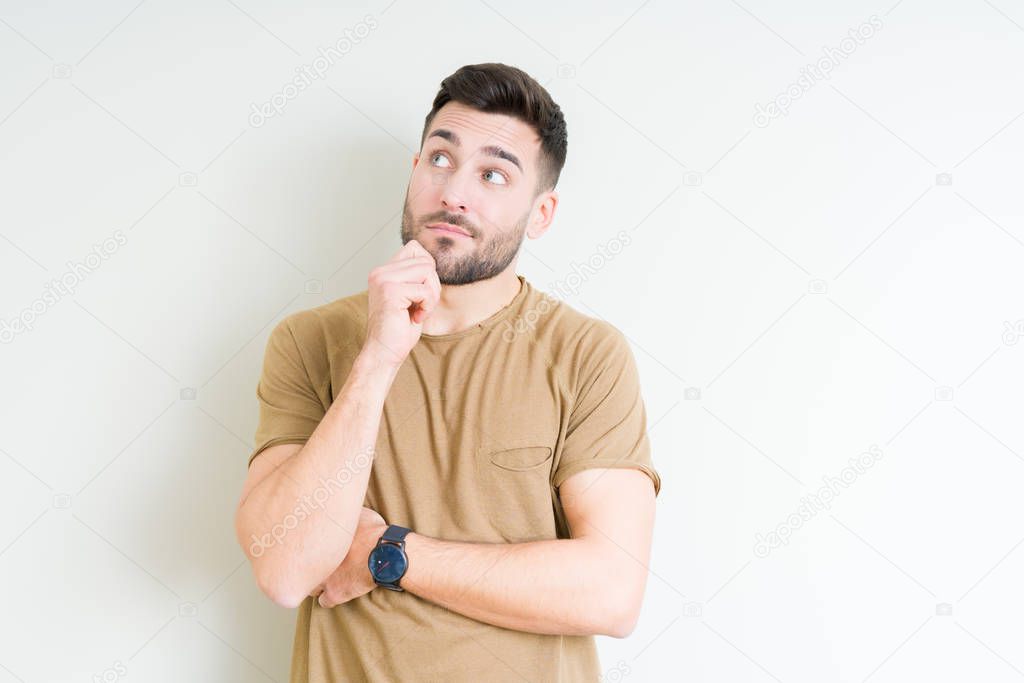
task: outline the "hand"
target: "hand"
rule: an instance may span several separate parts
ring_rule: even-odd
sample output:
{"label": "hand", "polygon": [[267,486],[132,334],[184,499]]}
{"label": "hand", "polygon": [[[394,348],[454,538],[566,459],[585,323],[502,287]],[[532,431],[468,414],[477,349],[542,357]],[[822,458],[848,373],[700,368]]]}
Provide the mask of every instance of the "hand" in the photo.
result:
{"label": "hand", "polygon": [[319,606],[327,608],[331,608],[366,594],[376,587],[368,566],[369,555],[388,526],[381,515],[369,508],[363,506],[355,535],[348,553],[343,561],[328,578],[309,594],[314,597],[319,597]]}
{"label": "hand", "polygon": [[433,257],[418,241],[410,240],[386,263],[373,269],[368,277],[368,310],[367,337],[362,351],[373,354],[376,358],[396,367],[403,362],[420,337],[423,322],[430,316],[439,301],[441,288]]}

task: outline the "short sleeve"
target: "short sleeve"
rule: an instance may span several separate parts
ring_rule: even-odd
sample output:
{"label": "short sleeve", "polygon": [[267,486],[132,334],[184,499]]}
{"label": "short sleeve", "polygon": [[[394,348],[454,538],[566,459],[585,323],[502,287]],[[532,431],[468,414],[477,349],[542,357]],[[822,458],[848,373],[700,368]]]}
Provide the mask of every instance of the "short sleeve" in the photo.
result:
{"label": "short sleeve", "polygon": [[557,487],[575,473],[592,468],[630,468],[642,470],[651,478],[657,496],[661,486],[660,476],[653,466],[650,444],[646,429],[646,412],[640,390],[639,377],[632,351],[624,335],[612,326],[601,321],[584,338],[585,349],[576,355],[579,376],[575,401],[570,415],[560,458],[551,482]]}
{"label": "short sleeve", "polygon": [[305,443],[321,421],[326,412],[300,354],[297,343],[287,318],[278,323],[269,336],[265,351],[262,372],[256,388],[259,410],[259,417],[254,439],[255,447],[249,458],[249,466],[257,455],[270,446],[285,443]]}

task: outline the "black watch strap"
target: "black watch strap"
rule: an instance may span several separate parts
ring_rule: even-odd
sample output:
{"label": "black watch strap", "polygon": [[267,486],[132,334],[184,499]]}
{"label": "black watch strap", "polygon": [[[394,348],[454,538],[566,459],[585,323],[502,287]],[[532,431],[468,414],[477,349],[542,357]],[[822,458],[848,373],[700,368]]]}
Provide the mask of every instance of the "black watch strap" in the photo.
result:
{"label": "black watch strap", "polygon": [[411,529],[392,524],[387,527],[380,540],[383,542],[389,542],[401,545],[404,544],[404,539]]}

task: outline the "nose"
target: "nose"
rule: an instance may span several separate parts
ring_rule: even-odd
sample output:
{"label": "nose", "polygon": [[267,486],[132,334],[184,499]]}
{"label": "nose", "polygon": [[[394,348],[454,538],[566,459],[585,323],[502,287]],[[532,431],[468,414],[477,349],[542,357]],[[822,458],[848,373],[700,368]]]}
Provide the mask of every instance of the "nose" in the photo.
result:
{"label": "nose", "polygon": [[455,213],[463,213],[467,210],[465,204],[453,202],[446,198],[442,198],[442,203],[448,211]]}
{"label": "nose", "polygon": [[467,211],[467,206],[462,185],[461,174],[457,172],[446,175],[441,197],[442,203],[447,210],[453,213],[463,213]]}

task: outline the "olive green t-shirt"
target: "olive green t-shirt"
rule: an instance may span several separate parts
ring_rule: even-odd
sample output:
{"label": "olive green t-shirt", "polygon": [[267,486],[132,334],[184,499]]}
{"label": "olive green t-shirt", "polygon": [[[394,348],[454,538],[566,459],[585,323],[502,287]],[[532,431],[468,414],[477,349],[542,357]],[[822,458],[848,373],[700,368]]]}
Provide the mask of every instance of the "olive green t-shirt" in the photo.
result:
{"label": "olive green t-shirt", "polygon": [[[584,315],[530,285],[521,275],[521,287],[512,301],[489,318],[464,331],[443,335],[422,335],[399,370],[385,402],[364,505],[378,511],[388,523],[408,527],[420,534],[451,541],[510,543],[571,537],[557,488],[570,476],[587,468],[637,468],[649,474],[657,495],[661,480],[652,463],[637,370],[626,338],[610,324]],[[593,636],[545,635],[507,629],[473,620],[410,593],[378,589],[327,610],[309,596],[298,608],[290,683],[342,681],[547,682],[598,681],[600,669]],[[272,444],[306,442],[344,383],[366,336],[367,291],[290,315],[277,324],[269,338],[258,388],[259,418],[251,460]]]}

